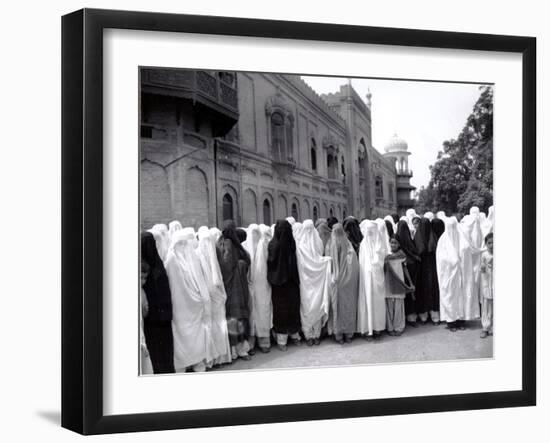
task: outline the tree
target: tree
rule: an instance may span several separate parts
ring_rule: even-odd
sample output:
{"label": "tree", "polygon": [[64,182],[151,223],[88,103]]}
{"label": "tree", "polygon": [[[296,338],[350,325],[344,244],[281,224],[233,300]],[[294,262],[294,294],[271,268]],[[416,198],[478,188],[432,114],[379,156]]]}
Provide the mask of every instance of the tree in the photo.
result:
{"label": "tree", "polygon": [[419,210],[444,210],[447,214],[458,213],[467,213],[471,206],[477,206],[483,211],[487,211],[493,200],[493,89],[489,86],[480,86],[480,96],[474,106],[472,112],[468,117],[465,125],[457,138],[443,142],[443,150],[439,152],[436,162],[430,167],[431,177],[428,187],[420,188],[418,202]]}

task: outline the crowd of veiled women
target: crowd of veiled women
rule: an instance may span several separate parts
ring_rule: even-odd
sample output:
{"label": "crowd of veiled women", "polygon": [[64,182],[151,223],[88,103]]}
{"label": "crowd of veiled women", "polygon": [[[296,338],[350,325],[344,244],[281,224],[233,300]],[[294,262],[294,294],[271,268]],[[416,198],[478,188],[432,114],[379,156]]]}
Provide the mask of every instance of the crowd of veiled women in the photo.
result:
{"label": "crowd of veiled women", "polygon": [[198,231],[174,221],[167,226],[160,223],[141,235],[142,373],[164,373],[205,370],[240,359],[249,360],[257,351],[268,353],[274,344],[282,352],[289,346],[313,346],[330,337],[342,345],[360,336],[369,341],[381,339],[384,332],[391,336],[400,336],[407,326],[444,323],[451,332],[465,329],[467,321],[481,318],[483,339],[492,334],[493,302],[493,207],[487,216],[474,206],[459,222],[456,216],[447,217],[444,212],[419,214],[410,208],[403,217],[389,216],[382,219],[360,221],[350,215],[340,222],[335,218],[297,221],[290,217],[271,226],[252,224],[247,228],[238,228],[232,220],[225,221],[222,230],[203,226]]}

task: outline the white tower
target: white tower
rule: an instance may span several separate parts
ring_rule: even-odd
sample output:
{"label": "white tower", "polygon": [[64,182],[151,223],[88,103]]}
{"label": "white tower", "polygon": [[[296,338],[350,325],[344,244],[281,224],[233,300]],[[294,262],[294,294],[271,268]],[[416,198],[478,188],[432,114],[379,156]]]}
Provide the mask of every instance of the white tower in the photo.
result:
{"label": "white tower", "polygon": [[385,149],[384,157],[391,159],[395,162],[396,174],[396,188],[398,213],[404,214],[405,210],[414,206],[414,199],[413,194],[416,188],[410,184],[410,180],[413,174],[411,170],[409,169],[408,158],[411,153],[408,150],[408,145],[406,141],[395,134],[394,135],[385,146],[384,151]]}
{"label": "white tower", "polygon": [[408,146],[407,142],[403,139],[394,134],[393,136],[385,146],[385,152],[384,156],[388,158],[393,158],[395,161],[395,165],[397,173],[405,175],[410,172],[408,164],[408,156],[411,154],[408,151]]}

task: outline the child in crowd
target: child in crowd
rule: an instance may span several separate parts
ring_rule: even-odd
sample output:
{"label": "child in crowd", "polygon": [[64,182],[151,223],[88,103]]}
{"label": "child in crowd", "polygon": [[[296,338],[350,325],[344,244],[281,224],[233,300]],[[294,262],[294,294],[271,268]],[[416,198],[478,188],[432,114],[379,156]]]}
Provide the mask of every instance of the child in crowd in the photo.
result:
{"label": "child in crowd", "polygon": [[411,282],[411,278],[407,269],[406,262],[407,257],[401,249],[397,238],[393,235],[390,240],[390,245],[391,253],[386,256],[384,265],[386,288],[386,329],[389,336],[400,336],[405,328],[405,306],[404,302],[406,293],[414,292],[414,287]]}
{"label": "child in crowd", "polygon": [[481,258],[481,288],[480,292],[481,300],[481,313],[482,331],[480,337],[485,338],[489,335],[493,335],[493,233],[489,233],[485,238],[486,251],[483,252]]}

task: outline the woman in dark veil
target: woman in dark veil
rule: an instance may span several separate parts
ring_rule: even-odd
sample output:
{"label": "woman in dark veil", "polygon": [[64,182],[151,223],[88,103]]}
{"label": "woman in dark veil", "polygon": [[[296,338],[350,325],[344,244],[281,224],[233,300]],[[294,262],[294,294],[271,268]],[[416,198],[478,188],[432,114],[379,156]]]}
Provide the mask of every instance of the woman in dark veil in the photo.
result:
{"label": "woman in dark veil", "polygon": [[384,221],[386,225],[386,229],[388,234],[388,238],[390,239],[395,235],[393,225],[389,220],[385,219]]}
{"label": "woman in dark veil", "polygon": [[146,295],[148,306],[148,312],[143,321],[143,330],[147,347],[155,374],[166,373],[174,373],[174,357],[172,324],[172,301],[168,278],[162,261],[159,256],[153,234],[144,231],[141,235],[141,261],[146,263],[149,269],[146,280],[142,287]]}
{"label": "woman in dark veil", "polygon": [[216,251],[227,296],[226,303],[226,313],[229,339],[231,348],[232,359],[242,358],[246,360],[250,360],[248,342],[250,327],[249,291],[247,275],[251,261],[249,255],[243,247],[238,236],[236,225],[233,220],[226,220],[223,224],[222,234],[216,245]]}
{"label": "woman in dark veil", "polygon": [[328,227],[332,230],[333,226],[338,223],[338,219],[336,217],[332,216],[330,216],[327,220]]}
{"label": "woman in dark veil", "polygon": [[432,230],[436,244],[436,246],[439,240],[439,239],[445,230],[445,225],[444,221],[439,218],[434,218],[431,222]]}
{"label": "woman in dark veil", "polygon": [[354,216],[349,216],[344,219],[343,226],[345,232],[346,232],[348,239],[351,243],[354,249],[357,254],[359,253],[359,249],[361,242],[363,239],[363,235],[360,229],[358,220]]}
{"label": "woman in dark veil", "polygon": [[[409,229],[408,223],[404,218],[397,223],[397,231],[395,235],[401,247],[407,258],[406,261],[406,265],[412,281],[413,285],[416,286],[416,282],[417,274],[420,263],[420,258],[416,246],[411,237],[411,233]],[[411,326],[416,327],[417,312],[415,292],[406,293],[405,304],[405,310],[407,321]]]}
{"label": "woman in dark veil", "polygon": [[419,222],[414,240],[419,255],[421,260],[420,265],[417,271],[416,288],[416,307],[421,321],[424,325],[428,320],[428,313],[433,324],[438,326],[439,322],[439,287],[437,277],[436,261],[435,252],[437,244],[432,228],[432,224],[428,218],[422,217]]}
{"label": "woman in dark veil", "polygon": [[299,332],[301,327],[300,316],[300,304],[299,277],[296,256],[296,246],[290,223],[285,220],[278,220],[275,226],[273,238],[268,245],[267,278],[272,288],[273,320],[273,329],[276,335],[278,348],[285,352],[289,334],[295,344],[300,345],[300,337]]}

